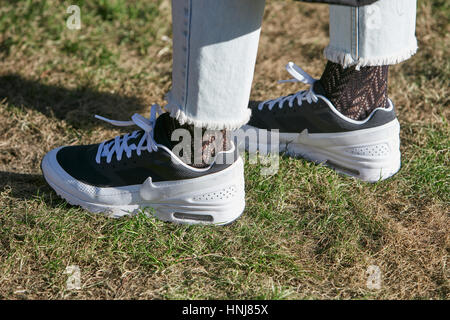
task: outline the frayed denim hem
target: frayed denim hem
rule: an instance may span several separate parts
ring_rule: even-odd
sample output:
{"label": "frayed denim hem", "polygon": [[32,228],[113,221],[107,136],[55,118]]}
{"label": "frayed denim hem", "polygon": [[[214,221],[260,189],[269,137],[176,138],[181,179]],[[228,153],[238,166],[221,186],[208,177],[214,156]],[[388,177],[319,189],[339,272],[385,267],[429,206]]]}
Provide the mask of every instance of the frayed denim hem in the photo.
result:
{"label": "frayed denim hem", "polygon": [[335,47],[327,46],[324,50],[324,55],[326,59],[335,63],[341,64],[345,68],[355,66],[358,71],[360,67],[369,66],[373,66],[392,65],[397,64],[406,60],[413,56],[418,50],[417,42],[416,42],[402,51],[395,54],[383,56],[359,57],[355,59],[350,53],[345,52],[341,49],[333,48]]}
{"label": "frayed denim hem", "polygon": [[243,114],[237,119],[221,121],[212,120],[208,119],[209,120],[198,119],[194,117],[188,116],[182,109],[179,105],[168,99],[168,104],[164,108],[166,111],[170,112],[170,116],[178,121],[181,125],[186,124],[192,125],[195,127],[203,128],[211,130],[234,130],[238,129],[244,125],[248,123],[251,115],[251,109],[248,108],[244,110]]}

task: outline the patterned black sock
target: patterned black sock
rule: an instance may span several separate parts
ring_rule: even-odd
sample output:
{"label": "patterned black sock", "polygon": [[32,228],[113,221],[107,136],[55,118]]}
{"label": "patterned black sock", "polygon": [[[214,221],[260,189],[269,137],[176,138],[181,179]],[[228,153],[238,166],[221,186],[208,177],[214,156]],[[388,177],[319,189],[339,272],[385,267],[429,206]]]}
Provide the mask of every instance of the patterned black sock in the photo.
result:
{"label": "patterned black sock", "polygon": [[[196,128],[192,125],[185,124],[181,125],[177,120],[171,117],[167,116],[165,120],[165,126],[168,139],[170,140],[172,133],[177,129],[185,129],[191,134],[191,160],[186,162],[190,166],[198,168],[203,168],[207,167],[218,152],[229,150],[231,148],[230,141],[230,131],[226,130],[207,130],[205,128],[201,128],[201,135],[202,139],[201,144],[201,150],[196,150],[194,138],[195,137],[194,132]],[[172,142],[171,146],[172,148],[179,142]],[[201,156],[200,154],[195,157],[195,152],[201,152]],[[201,162],[194,160],[201,158]],[[198,142],[199,146],[200,142]]]}
{"label": "patterned black sock", "polygon": [[339,64],[328,61],[320,81],[325,91],[327,97],[333,104],[339,112],[348,117],[355,120],[364,120],[374,109],[387,106],[388,88],[388,66],[361,67],[359,71],[352,67],[344,68]]}

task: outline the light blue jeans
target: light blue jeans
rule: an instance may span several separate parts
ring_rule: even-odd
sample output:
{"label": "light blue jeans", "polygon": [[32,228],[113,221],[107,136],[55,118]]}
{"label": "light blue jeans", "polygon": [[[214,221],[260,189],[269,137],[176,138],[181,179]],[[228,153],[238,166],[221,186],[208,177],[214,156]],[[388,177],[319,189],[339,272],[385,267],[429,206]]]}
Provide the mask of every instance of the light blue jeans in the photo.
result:
{"label": "light blue jeans", "polygon": [[[173,57],[172,88],[166,98],[168,102],[166,109],[182,124],[186,123],[210,129],[236,129],[248,122],[250,115],[248,105],[253,78],[265,0],[172,0],[173,38]],[[325,58],[345,66],[370,66],[395,64],[410,58],[418,50],[415,34],[416,0],[380,0],[371,5],[358,8],[330,5],[330,44],[324,49]]]}

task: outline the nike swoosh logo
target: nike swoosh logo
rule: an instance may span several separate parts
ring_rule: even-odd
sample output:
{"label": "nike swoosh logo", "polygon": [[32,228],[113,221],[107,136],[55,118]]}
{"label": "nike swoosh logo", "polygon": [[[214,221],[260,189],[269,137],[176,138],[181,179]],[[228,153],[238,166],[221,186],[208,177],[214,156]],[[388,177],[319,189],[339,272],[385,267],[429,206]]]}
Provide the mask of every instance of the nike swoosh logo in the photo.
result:
{"label": "nike swoosh logo", "polygon": [[150,176],[141,186],[140,190],[139,190],[141,198],[147,201],[156,201],[158,202],[175,198],[179,198],[179,199],[200,194],[203,192],[210,192],[217,187],[227,182],[227,179],[224,179],[222,175],[215,173],[216,174],[211,174],[197,178],[174,181],[158,182],[153,182]]}
{"label": "nike swoosh logo", "polygon": [[234,164],[226,169],[215,173],[207,174],[203,176],[195,178],[172,181],[153,182],[151,177],[147,178],[141,186],[139,192],[142,199],[146,201],[155,202],[159,202],[174,199],[178,201],[185,201],[192,197],[219,190],[226,186],[230,186],[234,180],[236,184],[244,184],[243,175],[243,164],[241,158],[239,162]]}

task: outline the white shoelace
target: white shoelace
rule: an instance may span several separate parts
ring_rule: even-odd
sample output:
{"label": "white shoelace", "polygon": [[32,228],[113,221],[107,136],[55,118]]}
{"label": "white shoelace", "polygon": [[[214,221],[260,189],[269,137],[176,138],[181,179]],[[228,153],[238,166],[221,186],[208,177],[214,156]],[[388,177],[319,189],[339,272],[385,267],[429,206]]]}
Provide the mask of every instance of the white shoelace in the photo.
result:
{"label": "white shoelace", "polygon": [[146,150],[150,152],[157,151],[158,147],[154,139],[154,127],[156,122],[157,116],[163,113],[161,107],[155,103],[151,108],[151,115],[148,119],[138,114],[135,114],[131,117],[132,121],[123,121],[111,120],[101,116],[95,115],[96,118],[107,122],[116,126],[125,126],[136,125],[141,128],[144,132],[137,146],[134,143],[128,146],[128,140],[138,137],[139,131],[135,131],[130,134],[126,134],[123,136],[117,136],[111,141],[107,143],[109,140],[103,142],[99,145],[96,156],[96,162],[100,165],[101,158],[106,156],[106,162],[109,164],[114,153],[116,153],[116,157],[119,162],[122,158],[123,151],[126,153],[127,158],[130,158],[133,150],[136,150],[138,156],[140,156],[142,150]]}
{"label": "white shoelace", "polygon": [[290,102],[289,103],[289,107],[293,107],[293,103],[297,98],[298,106],[302,105],[302,101],[306,100],[308,103],[317,102],[318,98],[312,89],[313,85],[316,80],[306,72],[298,66],[292,62],[289,62],[286,66],[286,70],[290,73],[293,78],[288,80],[282,80],[278,81],[279,83],[294,82],[300,82],[311,85],[309,86],[311,87],[307,90],[300,91],[294,94],[287,96],[283,96],[276,99],[263,101],[258,106],[258,110],[262,110],[265,105],[267,105],[270,111],[276,104],[281,109],[286,101]]}

